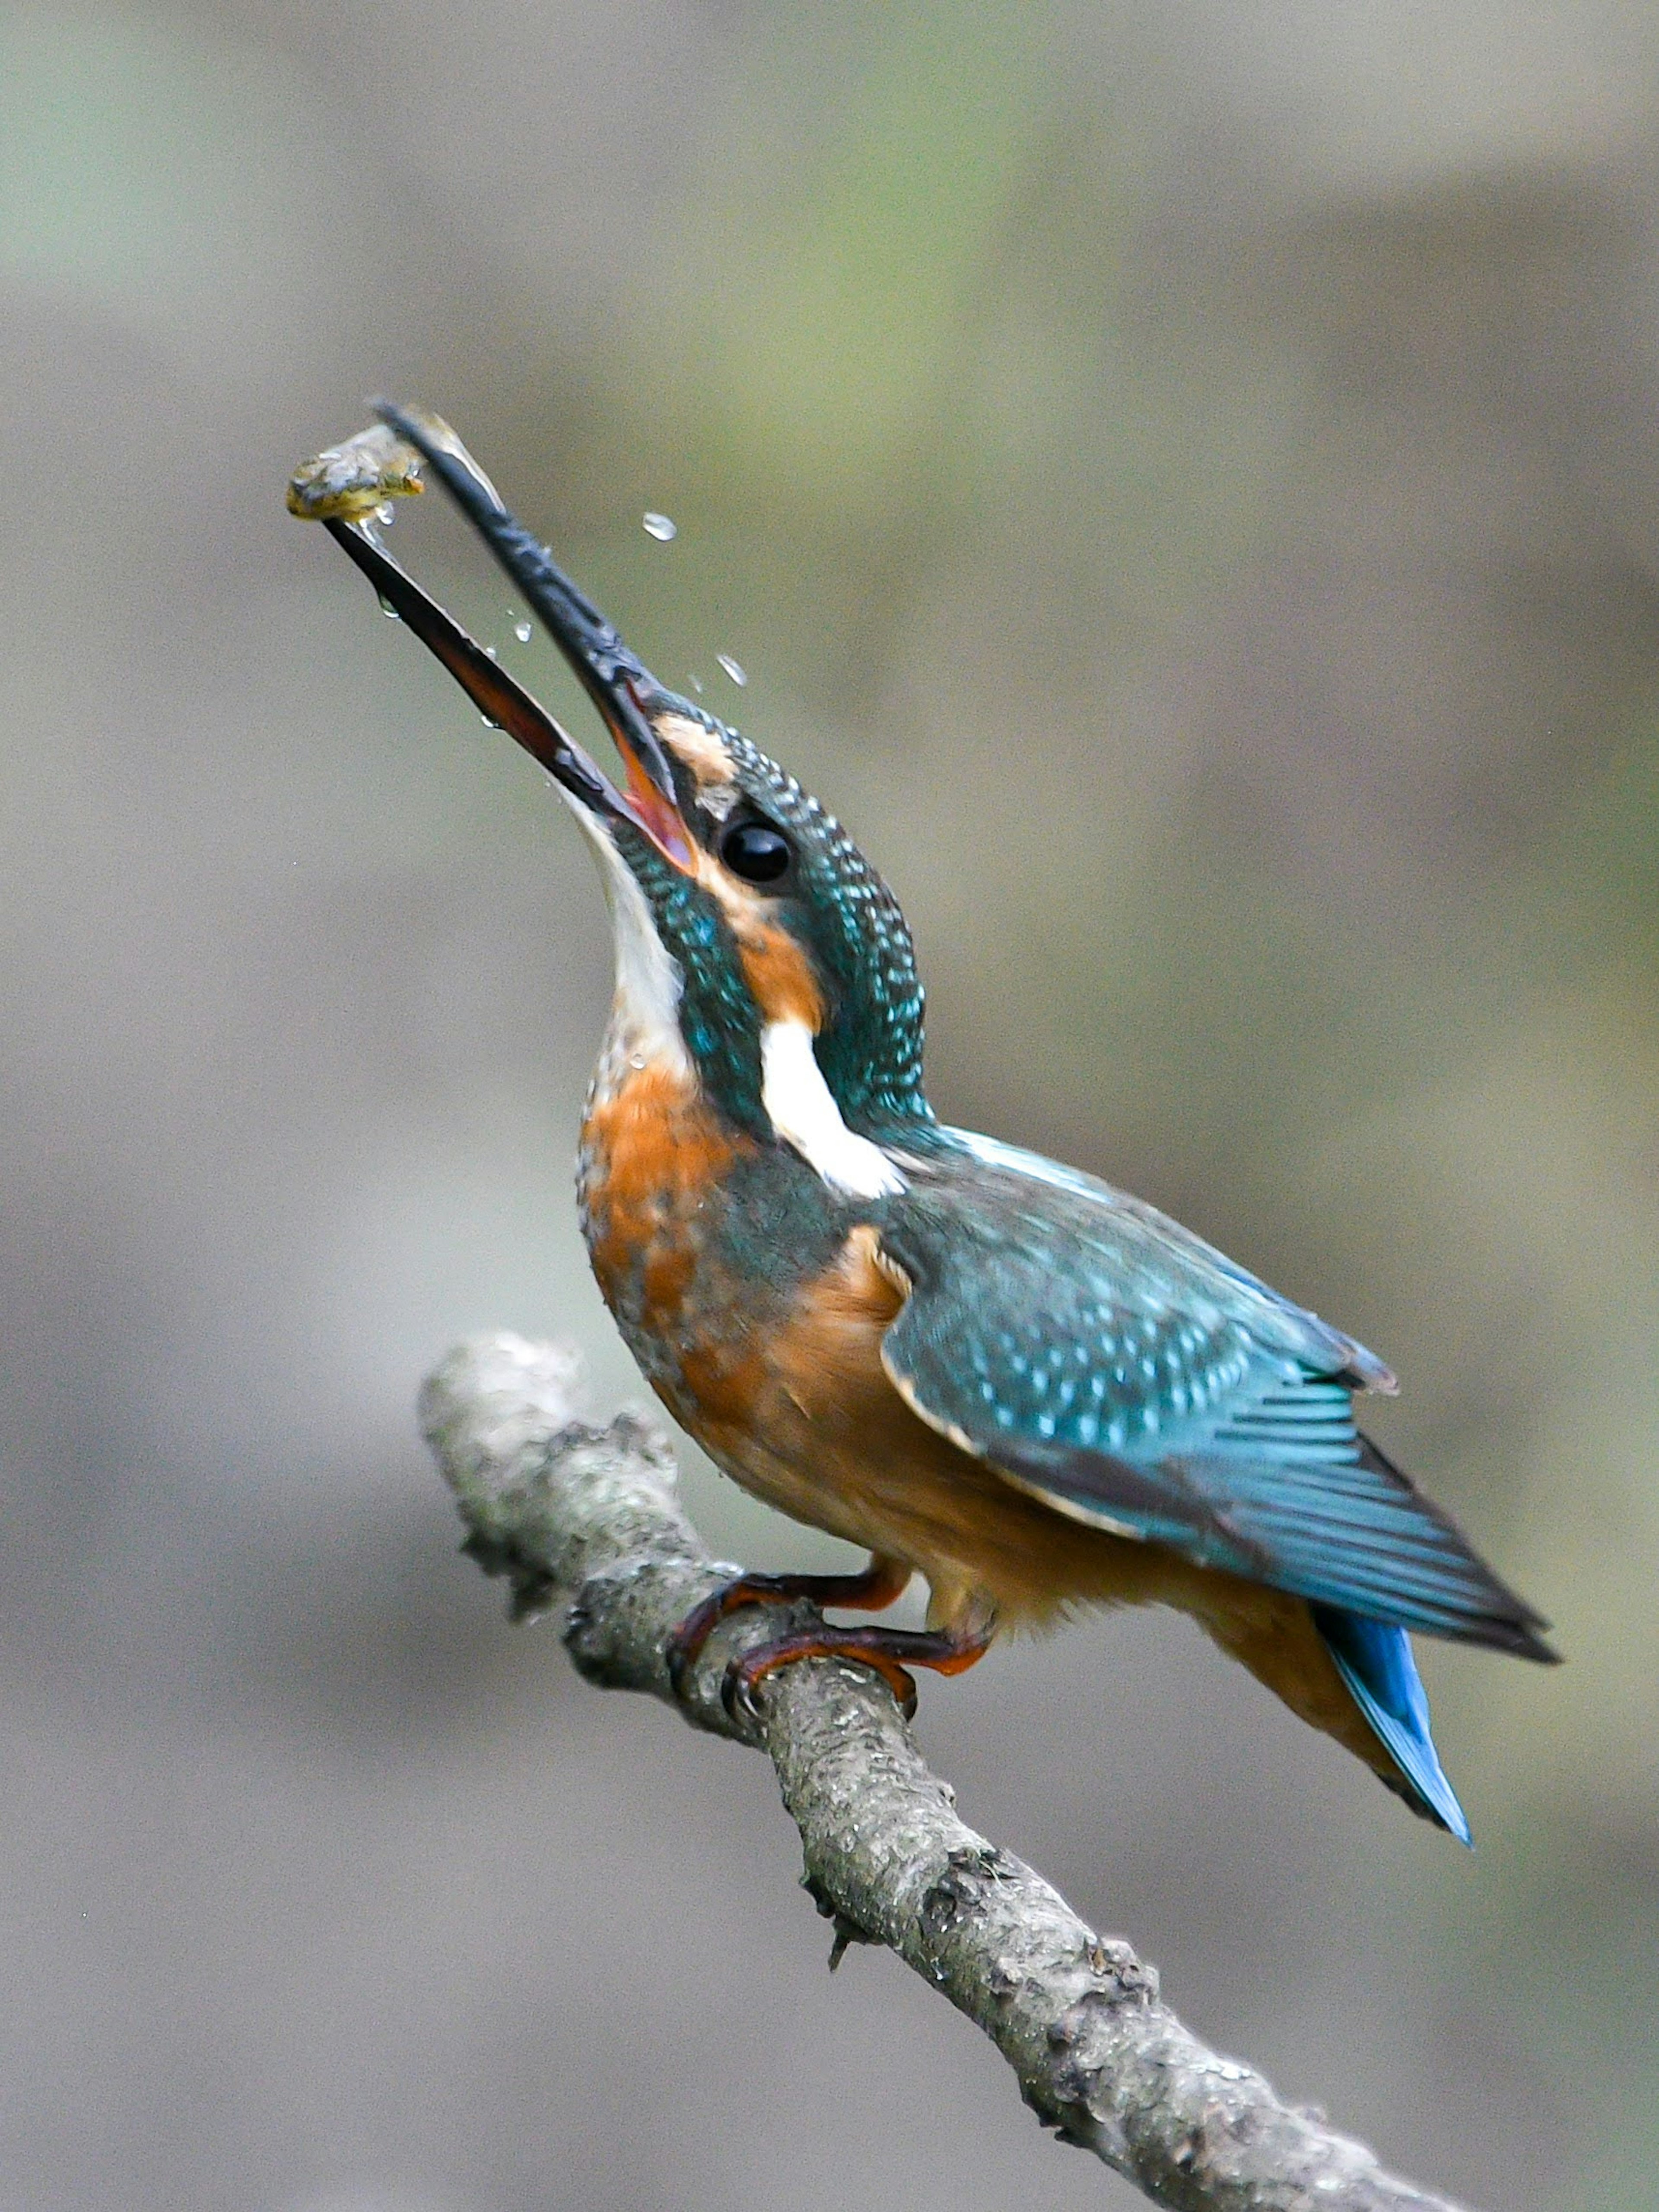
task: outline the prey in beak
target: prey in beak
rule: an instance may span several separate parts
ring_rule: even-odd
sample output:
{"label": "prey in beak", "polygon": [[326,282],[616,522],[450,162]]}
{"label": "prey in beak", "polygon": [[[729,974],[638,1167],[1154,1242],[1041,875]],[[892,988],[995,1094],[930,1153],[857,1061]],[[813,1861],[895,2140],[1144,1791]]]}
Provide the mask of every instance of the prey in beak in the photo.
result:
{"label": "prey in beak", "polygon": [[[613,922],[617,981],[599,1082],[600,1094],[651,1067],[750,1140],[791,1148],[835,1191],[869,1195],[897,1188],[900,1171],[850,1115],[869,1118],[919,1086],[921,993],[904,921],[890,895],[833,817],[757,747],[660,684],[532,534],[519,523],[448,425],[423,410],[379,402],[380,424],[307,465],[290,487],[290,508],[327,528],[380,596],[449,670],[487,720],[507,731],[560,786],[596,854]],[[441,483],[484,539],[522,599],[539,617],[601,714],[624,767],[619,784],[392,558],[374,527],[383,498],[415,489],[426,473]]]}
{"label": "prey in beak", "polygon": [[[451,428],[434,414],[382,401],[374,404],[381,425],[335,447],[295,474],[289,493],[289,509],[303,519],[319,520],[372,583],[383,606],[400,617],[449,672],[488,721],[508,732],[591,816],[631,823],[676,868],[690,872],[696,861],[670,765],[652,724],[651,709],[665,695],[605,618],[556,564],[547,547],[516,520]],[[386,501],[422,489],[422,464],[449,492],[560,647],[601,714],[624,766],[620,788],[558,721],[425,592],[387,550],[374,528],[374,516]]]}

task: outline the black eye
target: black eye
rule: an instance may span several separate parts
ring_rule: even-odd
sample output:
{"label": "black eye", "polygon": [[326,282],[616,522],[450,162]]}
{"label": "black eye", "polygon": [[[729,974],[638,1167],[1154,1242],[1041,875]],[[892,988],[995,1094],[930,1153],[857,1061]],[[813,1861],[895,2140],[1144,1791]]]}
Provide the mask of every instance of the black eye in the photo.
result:
{"label": "black eye", "polygon": [[732,825],[720,841],[720,857],[739,878],[752,884],[766,884],[776,882],[789,869],[793,855],[789,839],[769,823],[750,820]]}

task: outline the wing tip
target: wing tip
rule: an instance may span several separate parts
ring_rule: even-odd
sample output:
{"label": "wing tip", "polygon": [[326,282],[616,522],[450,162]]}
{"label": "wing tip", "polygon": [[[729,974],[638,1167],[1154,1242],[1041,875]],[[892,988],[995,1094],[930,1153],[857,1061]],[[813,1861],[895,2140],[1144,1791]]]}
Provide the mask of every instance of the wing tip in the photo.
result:
{"label": "wing tip", "polygon": [[1362,1460],[1400,1485],[1421,1504],[1436,1523],[1454,1540],[1467,1563],[1477,1572],[1480,1603],[1457,1628],[1425,1632],[1448,1635],[1545,1665],[1563,1664],[1563,1657],[1545,1638],[1550,1621],[1515,1591],[1482,1559],[1450,1514],[1424,1495],[1412,1479],[1384,1454],[1371,1437],[1361,1431],[1358,1436]]}
{"label": "wing tip", "polygon": [[1544,1633],[1550,1626],[1549,1621],[1507,1585],[1471,1550],[1469,1556],[1480,1569],[1486,1587],[1481,1594],[1486,1601],[1470,1618],[1463,1638],[1541,1665],[1559,1665],[1563,1656],[1547,1641]]}
{"label": "wing tip", "polygon": [[1564,1656],[1541,1633],[1550,1625],[1528,1607],[1521,1607],[1516,1613],[1474,1623],[1468,1639],[1540,1665],[1557,1666],[1564,1663]]}

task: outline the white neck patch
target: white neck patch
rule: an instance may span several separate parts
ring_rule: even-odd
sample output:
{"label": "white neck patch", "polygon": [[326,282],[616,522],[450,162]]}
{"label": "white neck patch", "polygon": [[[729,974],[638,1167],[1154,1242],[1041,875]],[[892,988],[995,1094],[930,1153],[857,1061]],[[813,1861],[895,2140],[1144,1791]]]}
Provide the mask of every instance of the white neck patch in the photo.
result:
{"label": "white neck patch", "polygon": [[908,1187],[902,1174],[879,1146],[847,1127],[815,1058],[812,1030],[800,1020],[787,1019],[767,1024],[762,1036],[763,1103],[775,1133],[808,1162],[829,1187],[845,1194],[869,1198],[896,1194]]}
{"label": "white neck patch", "polygon": [[[683,977],[678,965],[660,940],[643,892],[607,834],[574,797],[562,793],[596,853],[612,919],[615,944],[616,985],[611,1023],[595,1081],[601,1094],[624,1081],[624,1066],[667,1065],[691,1079],[695,1073],[678,1025]],[[763,1103],[775,1134],[805,1158],[828,1187],[846,1195],[869,1199],[896,1194],[908,1187],[902,1174],[879,1146],[848,1128],[815,1058],[812,1029],[797,1018],[768,1023],[761,1038]]]}

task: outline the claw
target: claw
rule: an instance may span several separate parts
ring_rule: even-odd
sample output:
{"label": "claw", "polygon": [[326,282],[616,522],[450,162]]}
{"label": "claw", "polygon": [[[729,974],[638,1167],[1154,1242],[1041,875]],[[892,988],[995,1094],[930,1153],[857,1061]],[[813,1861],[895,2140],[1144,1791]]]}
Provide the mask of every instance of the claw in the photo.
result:
{"label": "claw", "polygon": [[688,1678],[712,1633],[724,1618],[743,1601],[732,1595],[742,1587],[742,1577],[721,1586],[690,1610],[671,1636],[666,1649],[666,1666],[670,1684],[676,1698],[684,1701]]}
{"label": "claw", "polygon": [[[732,1613],[749,1606],[809,1601],[823,1605],[880,1611],[896,1601],[909,1582],[910,1570],[877,1554],[866,1569],[851,1576],[740,1574],[714,1591],[687,1614],[667,1643],[666,1668],[675,1697],[684,1699],[689,1676],[714,1630]],[[723,1683],[722,1701],[732,1711]]]}
{"label": "claw", "polygon": [[741,1654],[729,1662],[723,1674],[720,1690],[721,1704],[728,1717],[737,1725],[758,1728],[761,1717],[751,1684],[745,1680],[741,1661]]}
{"label": "claw", "polygon": [[808,1658],[837,1657],[871,1668],[886,1682],[907,1721],[914,1717],[918,1701],[917,1685],[906,1663],[948,1674],[965,1671],[988,1649],[993,1632],[989,1627],[976,1633],[884,1630],[877,1627],[837,1629],[826,1624],[823,1628],[803,1630],[756,1646],[735,1657],[726,1670],[721,1689],[722,1704],[733,1720],[757,1725],[759,1716],[757,1693],[762,1682],[777,1669]]}

